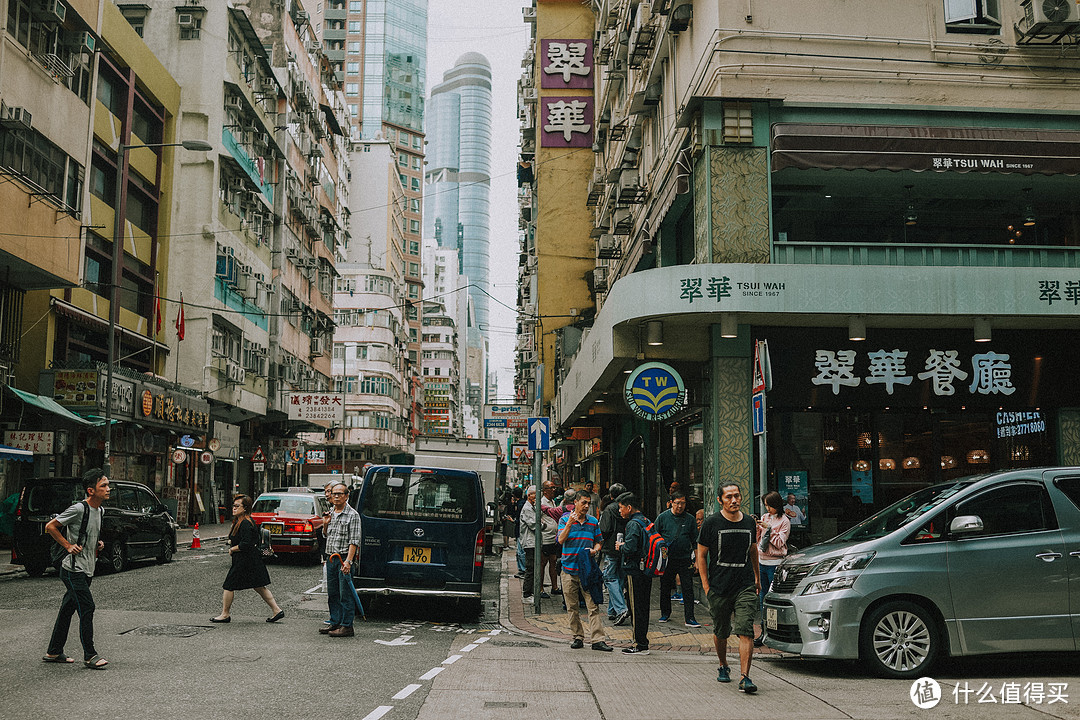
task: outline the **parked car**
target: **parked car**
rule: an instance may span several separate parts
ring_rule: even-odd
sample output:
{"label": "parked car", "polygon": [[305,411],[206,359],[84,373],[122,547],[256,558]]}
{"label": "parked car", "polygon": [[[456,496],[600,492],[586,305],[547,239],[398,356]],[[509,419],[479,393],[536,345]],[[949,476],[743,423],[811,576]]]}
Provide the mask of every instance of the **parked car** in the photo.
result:
{"label": "parked car", "polygon": [[281,554],[307,554],[312,561],[320,561],[325,541],[317,531],[322,514],[330,510],[330,505],[321,494],[285,490],[262,493],[254,502],[251,515],[253,521],[259,529],[264,527],[269,531],[272,551]]}
{"label": "parked car", "polygon": [[[111,480],[111,498],[103,504],[104,512],[100,537],[105,547],[98,557],[98,564],[119,573],[133,560],[154,559],[161,563],[170,562],[176,550],[176,534],[178,527],[165,506],[148,486],[129,481]],[[30,576],[40,576],[50,564],[50,550],[55,541],[45,531],[45,524],[72,504],[87,497],[80,477],[49,477],[28,480],[22,488],[16,510],[12,563],[23,565]]]}
{"label": "parked car", "polygon": [[485,539],[485,506],[480,477],[476,472],[412,466],[375,466],[368,469],[360,489],[352,492],[350,500],[363,519],[363,542],[353,572],[355,586],[360,594],[431,596],[455,598],[472,614],[481,612],[481,592]]}
{"label": "parked car", "polygon": [[984,474],[922,489],[879,512],[831,540],[789,556],[778,568],[765,603],[766,645],[812,658],[860,659],[880,675],[896,678],[923,677],[939,657],[1026,651],[1074,651],[1080,649],[1080,468],[1039,468]]}

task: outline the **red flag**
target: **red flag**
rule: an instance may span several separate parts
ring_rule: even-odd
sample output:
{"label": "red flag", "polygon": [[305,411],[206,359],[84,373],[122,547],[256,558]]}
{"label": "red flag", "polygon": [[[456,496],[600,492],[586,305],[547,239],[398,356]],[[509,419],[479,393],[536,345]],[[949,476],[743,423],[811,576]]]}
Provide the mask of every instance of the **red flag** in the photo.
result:
{"label": "red flag", "polygon": [[155,301],[155,336],[160,332],[162,325],[162,317],[161,298],[157,297]]}
{"label": "red flag", "polygon": [[175,322],[175,326],[178,336],[178,340],[182,341],[185,336],[185,328],[184,305],[182,291],[180,294],[180,302],[178,314]]}

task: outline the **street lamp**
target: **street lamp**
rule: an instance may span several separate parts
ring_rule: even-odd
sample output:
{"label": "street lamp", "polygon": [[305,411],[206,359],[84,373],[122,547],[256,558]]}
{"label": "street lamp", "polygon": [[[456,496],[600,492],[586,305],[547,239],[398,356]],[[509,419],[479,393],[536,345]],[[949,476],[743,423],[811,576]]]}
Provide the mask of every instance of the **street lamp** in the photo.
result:
{"label": "street lamp", "polygon": [[112,260],[112,281],[110,285],[110,299],[105,398],[105,430],[103,474],[111,477],[111,435],[112,413],[113,367],[115,361],[116,347],[115,337],[119,321],[118,290],[122,278],[123,228],[124,218],[121,214],[121,203],[127,175],[127,152],[133,149],[169,147],[182,147],[187,150],[200,151],[209,151],[214,148],[210,143],[200,140],[187,140],[182,142],[129,145],[118,143],[114,198],[114,214]]}

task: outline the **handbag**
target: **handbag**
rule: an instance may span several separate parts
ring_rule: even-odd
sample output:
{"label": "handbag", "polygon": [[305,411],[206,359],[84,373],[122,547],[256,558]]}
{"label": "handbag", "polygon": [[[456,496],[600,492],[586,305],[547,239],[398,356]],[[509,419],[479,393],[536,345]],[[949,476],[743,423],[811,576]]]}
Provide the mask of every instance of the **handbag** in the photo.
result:
{"label": "handbag", "polygon": [[270,543],[270,534],[269,529],[260,526],[259,531],[259,541],[256,547],[258,554],[263,560],[272,559],[276,557]]}
{"label": "handbag", "polygon": [[[64,559],[70,554],[61,543],[57,542],[50,548],[50,564],[59,569]],[[86,501],[79,501],[83,506],[83,512],[79,530],[75,544],[81,547],[85,539],[90,507]]]}

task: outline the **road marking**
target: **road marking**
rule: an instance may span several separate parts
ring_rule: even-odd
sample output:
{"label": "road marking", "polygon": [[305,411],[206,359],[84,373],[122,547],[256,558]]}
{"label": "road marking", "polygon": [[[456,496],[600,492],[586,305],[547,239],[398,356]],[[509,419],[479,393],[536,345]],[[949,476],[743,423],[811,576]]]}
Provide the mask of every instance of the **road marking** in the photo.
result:
{"label": "road marking", "polygon": [[494,629],[490,631],[489,635],[493,635],[492,636],[500,634],[504,630],[500,629]]}
{"label": "road marking", "polygon": [[460,651],[463,652],[469,652],[479,647],[476,643],[472,643],[461,648]]}
{"label": "road marking", "polygon": [[393,709],[394,706],[380,706],[374,710],[363,718],[362,720],[377,720]]}
{"label": "road marking", "polygon": [[490,637],[486,636],[478,638],[474,641],[474,644],[481,644],[486,642],[490,640]]}
{"label": "road marking", "polygon": [[303,592],[303,594],[307,595],[314,594],[327,594],[322,583],[321,583]]}
{"label": "road marking", "polygon": [[401,700],[405,699],[418,689],[423,686],[419,684],[412,684],[408,685],[391,698],[395,700]]}
{"label": "road marking", "polygon": [[442,663],[442,665],[451,665],[461,658],[461,655],[452,655],[445,659]]}
{"label": "road marking", "polygon": [[444,667],[436,667],[421,675],[419,679],[424,680],[431,680],[445,669]]}
{"label": "road marking", "polygon": [[411,635],[402,635],[389,641],[376,639],[372,642],[389,646],[415,645],[418,643],[412,642],[407,642],[414,637]]}

